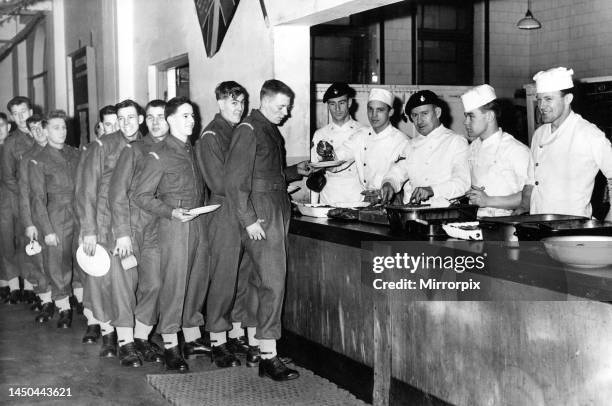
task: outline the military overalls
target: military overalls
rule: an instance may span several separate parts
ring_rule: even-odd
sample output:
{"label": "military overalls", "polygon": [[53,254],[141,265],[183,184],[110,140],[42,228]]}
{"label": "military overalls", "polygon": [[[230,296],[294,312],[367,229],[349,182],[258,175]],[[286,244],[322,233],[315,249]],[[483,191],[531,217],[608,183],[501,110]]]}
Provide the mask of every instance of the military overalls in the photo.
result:
{"label": "military overalls", "polygon": [[111,222],[113,234],[116,239],[127,236],[131,237],[134,254],[138,263],[137,268],[121,271],[112,275],[112,293],[115,318],[112,323],[115,327],[134,327],[134,317],[144,324],[150,326],[155,325],[158,317],[158,298],[161,285],[159,250],[158,239],[158,219],[153,214],[134,205],[129,202],[128,194],[137,164],[156,142],[152,136],[147,136],[142,140],[126,145],[119,158],[112,177],[109,193],[109,199],[111,210]]}
{"label": "military overalls", "polygon": [[18,202],[19,189],[18,185],[19,167],[19,162],[24,154],[31,149],[35,142],[32,136],[17,129],[10,133],[4,144],[1,163],[2,167],[2,181],[7,191],[0,196],[0,233],[2,237],[1,241],[2,245],[1,250],[2,259],[5,268],[6,280],[10,280],[19,276],[27,276],[33,269],[32,261],[27,259],[24,248],[27,243],[25,235],[25,229],[19,218]]}
{"label": "military overalls", "polygon": [[129,195],[131,202],[159,217],[159,225],[158,229],[162,280],[159,298],[159,319],[157,330],[160,334],[174,334],[184,327],[198,327],[204,323],[201,312],[208,287],[208,253],[204,225],[204,214],[184,223],[172,218],[172,211],[176,208],[190,209],[201,206],[203,199],[203,183],[195,161],[192,146],[188,143],[184,143],[170,134],[164,141],[154,145],[149,153],[138,162]]}
{"label": "military overalls", "polygon": [[[87,236],[96,235],[98,244],[102,245],[108,252],[111,258],[111,267],[117,267],[121,268],[120,259],[111,253],[115,247],[115,241],[112,234],[110,206],[108,200],[108,194],[111,178],[117,161],[121,152],[129,142],[119,130],[91,143],[88,148],[76,186],[76,194],[77,212],[81,227],[80,234],[81,238]],[[111,276],[113,272],[109,272],[102,276],[96,276],[84,275],[84,307],[92,310],[95,319],[105,322],[113,320],[111,289]],[[141,138],[139,133],[136,138]]]}
{"label": "military overalls", "polygon": [[[296,166],[285,167],[285,158],[284,140],[277,127],[264,117],[260,111],[254,109],[248,118],[234,129],[231,145],[225,166],[226,182],[226,197],[231,207],[238,215],[247,252],[253,260],[257,277],[255,283],[258,293],[257,330],[256,339],[279,339],[281,335],[281,312],[284,295],[286,271],[287,235],[291,212],[289,197],[286,190],[288,181],[300,179]],[[265,220],[261,224],[266,234],[266,240],[250,240],[246,232],[246,227],[254,223],[259,219]]]}
{"label": "military overalls", "polygon": [[73,276],[73,257],[77,244],[74,191],[76,175],[79,159],[79,150],[66,144],[61,150],[48,145],[29,162],[29,174],[31,193],[32,214],[36,223],[40,225],[40,235],[44,237],[51,234],[56,234],[59,241],[57,246],[46,246],[43,252],[44,264],[44,269],[51,285],[52,298],[57,301],[65,298],[71,294],[71,284]]}

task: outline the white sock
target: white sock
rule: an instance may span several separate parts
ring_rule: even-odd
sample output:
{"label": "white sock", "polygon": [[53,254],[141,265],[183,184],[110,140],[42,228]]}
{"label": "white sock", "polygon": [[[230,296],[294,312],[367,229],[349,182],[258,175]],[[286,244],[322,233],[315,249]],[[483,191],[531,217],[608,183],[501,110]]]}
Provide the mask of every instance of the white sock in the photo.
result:
{"label": "white sock", "polygon": [[259,340],[255,338],[256,331],[256,327],[247,327],[248,344],[251,346],[258,346],[259,344]]}
{"label": "white sock", "polygon": [[229,338],[238,338],[244,336],[244,331],[240,322],[233,322],[232,324],[232,328],[228,333]]}
{"label": "white sock", "polygon": [[33,290],[34,286],[26,279],[24,279],[24,290]]}
{"label": "white sock", "polygon": [[42,304],[49,303],[50,303],[52,298],[51,291],[47,291],[49,292],[39,293],[38,295],[41,300]]}
{"label": "white sock", "polygon": [[222,332],[218,333],[210,332],[210,341],[212,346],[219,346],[226,343],[227,342],[226,333],[227,332]]}
{"label": "white sock", "polygon": [[85,308],[83,312],[83,315],[86,317],[87,321],[87,325],[99,325],[100,323],[93,315],[92,311],[89,309]]}
{"label": "white sock", "polygon": [[11,291],[18,290],[19,290],[19,281],[18,277],[11,279],[8,281],[8,285]]}
{"label": "white sock", "polygon": [[164,345],[165,349],[169,349],[178,345],[178,337],[176,333],[174,334],[162,334],[162,338],[164,342]]}
{"label": "white sock", "polygon": [[153,326],[149,326],[145,324],[144,324],[137,319],[135,320],[134,337],[135,338],[136,338],[144,340],[148,340],[149,335],[151,332],[153,328]]}
{"label": "white sock", "polygon": [[73,293],[76,298],[78,303],[82,303],[83,301],[83,288],[81,287],[77,288],[75,288],[73,289]]}
{"label": "white sock", "polygon": [[110,320],[109,322],[100,322],[102,336],[109,334],[115,331],[115,328],[110,324]]}
{"label": "white sock", "polygon": [[192,342],[196,340],[201,337],[201,333],[199,327],[188,327],[190,328],[183,327],[182,329],[184,337],[185,342]]}
{"label": "white sock", "polygon": [[263,359],[270,359],[276,356],[277,355],[276,348],[276,340],[272,339],[259,339],[259,346],[262,360]]}
{"label": "white sock", "polygon": [[134,342],[134,329],[131,327],[116,327],[118,342],[119,346],[126,345],[126,344]]}
{"label": "white sock", "polygon": [[7,280],[0,280],[0,287],[5,287],[9,286],[9,284]]}
{"label": "white sock", "polygon": [[57,306],[60,312],[62,311],[69,310],[70,310],[70,306],[68,296],[65,297],[59,300],[56,300],[55,302],[56,308]]}

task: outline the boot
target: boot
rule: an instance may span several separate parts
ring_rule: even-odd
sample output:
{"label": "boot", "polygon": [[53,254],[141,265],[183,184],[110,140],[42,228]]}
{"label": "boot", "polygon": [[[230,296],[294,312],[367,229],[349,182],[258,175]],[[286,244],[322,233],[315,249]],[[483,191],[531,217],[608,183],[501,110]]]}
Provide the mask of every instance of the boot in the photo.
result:
{"label": "boot", "polygon": [[114,332],[102,336],[102,344],[99,356],[104,358],[107,357],[117,357],[117,335],[116,331],[112,331]]}
{"label": "boot", "polygon": [[36,315],[35,321],[38,323],[43,323],[47,322],[53,317],[55,309],[55,306],[53,302],[47,302],[42,305],[41,310],[37,316]]}

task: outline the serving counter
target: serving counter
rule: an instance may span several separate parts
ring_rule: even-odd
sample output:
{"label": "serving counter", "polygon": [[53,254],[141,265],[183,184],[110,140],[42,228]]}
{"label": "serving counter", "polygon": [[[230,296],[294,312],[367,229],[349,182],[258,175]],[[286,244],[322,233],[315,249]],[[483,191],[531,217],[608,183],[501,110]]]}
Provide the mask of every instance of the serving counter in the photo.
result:
{"label": "serving counter", "polygon": [[395,240],[407,245],[439,247],[449,243],[446,239],[435,241],[395,232],[383,226],[295,216],[290,224],[287,285],[283,324],[286,330],[373,369],[373,404],[388,404],[391,380],[400,380],[430,397],[454,405],[605,405],[612,396],[612,347],[607,344],[612,337],[612,307],[606,302],[612,299],[612,268],[589,270],[565,267],[549,258],[538,243],[513,246],[495,242],[468,242],[459,244],[464,252],[487,257],[487,272],[469,271],[456,275],[456,281],[470,279],[479,283],[480,290],[465,292],[431,291],[417,294],[400,289],[378,290],[373,288],[371,267],[374,247],[392,245]]}

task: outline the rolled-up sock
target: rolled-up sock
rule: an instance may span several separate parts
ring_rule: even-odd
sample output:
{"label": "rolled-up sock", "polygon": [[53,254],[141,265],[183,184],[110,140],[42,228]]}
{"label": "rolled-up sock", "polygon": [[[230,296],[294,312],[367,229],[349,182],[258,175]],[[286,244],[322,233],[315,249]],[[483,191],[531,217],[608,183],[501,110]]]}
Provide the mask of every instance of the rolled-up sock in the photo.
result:
{"label": "rolled-up sock", "polygon": [[24,290],[33,290],[34,288],[34,286],[26,279],[24,279]]}
{"label": "rolled-up sock", "polygon": [[211,345],[214,346],[219,346],[226,343],[227,342],[226,333],[226,332],[217,333],[211,332],[210,333],[210,337]]}
{"label": "rolled-up sock", "polygon": [[50,303],[52,298],[51,291],[47,291],[49,292],[39,293],[38,295],[41,300],[41,304]]}
{"label": "rolled-up sock", "polygon": [[134,331],[132,327],[116,327],[118,342],[119,346],[122,346],[132,342],[134,342]]}
{"label": "rolled-up sock", "polygon": [[237,323],[235,322],[232,323],[232,328],[228,333],[229,338],[238,338],[244,336],[244,331],[240,322]]}
{"label": "rolled-up sock", "polygon": [[135,338],[136,338],[144,340],[148,340],[149,335],[152,330],[153,326],[149,326],[145,324],[144,324],[137,319],[135,320],[134,337]]}
{"label": "rolled-up sock", "polygon": [[87,321],[87,325],[99,325],[100,323],[93,315],[92,311],[89,309],[85,308],[83,312],[83,315],[86,317]]}
{"label": "rolled-up sock", "polygon": [[11,279],[8,281],[8,285],[11,291],[18,290],[20,289],[19,285],[19,281],[18,277]]}
{"label": "rolled-up sock", "polygon": [[70,306],[68,296],[67,296],[63,298],[55,301],[55,304],[58,308],[61,313],[61,311],[70,310]]}
{"label": "rolled-up sock", "polygon": [[199,327],[193,327],[185,328],[185,327],[182,329],[185,341],[186,342],[192,342],[196,340],[201,337],[201,333]]}
{"label": "rolled-up sock", "polygon": [[247,327],[248,344],[251,346],[258,346],[259,344],[259,340],[255,338],[256,331],[256,327]]}
{"label": "rolled-up sock", "polygon": [[83,302],[83,288],[81,287],[77,288],[75,288],[73,289],[73,293],[79,304]]}
{"label": "rolled-up sock", "polygon": [[165,349],[169,349],[178,345],[178,338],[177,334],[162,334],[162,338],[164,342],[164,345]]}
{"label": "rolled-up sock", "polygon": [[259,346],[262,360],[263,359],[269,359],[273,358],[277,355],[276,348],[276,340],[272,339],[259,339]]}
{"label": "rolled-up sock", "polygon": [[100,322],[102,336],[109,334],[115,331],[115,328],[109,323],[111,322]]}

